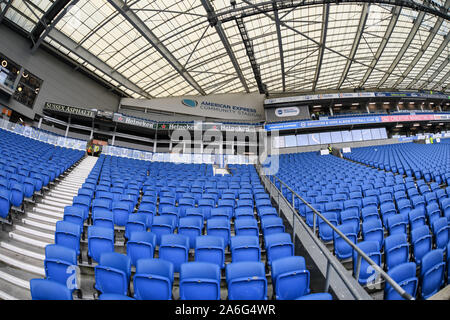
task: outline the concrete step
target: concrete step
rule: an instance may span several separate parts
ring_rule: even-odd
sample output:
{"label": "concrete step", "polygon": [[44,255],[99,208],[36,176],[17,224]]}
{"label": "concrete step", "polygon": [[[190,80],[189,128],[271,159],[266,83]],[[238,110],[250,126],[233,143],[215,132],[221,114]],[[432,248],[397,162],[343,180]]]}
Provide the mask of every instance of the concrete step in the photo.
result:
{"label": "concrete step", "polygon": [[8,234],[10,238],[23,243],[34,246],[38,248],[44,248],[48,245],[54,243],[54,240],[53,240],[49,242],[47,241],[30,234],[21,232],[20,230],[16,230],[9,232],[9,234]]}
{"label": "concrete step", "polygon": [[78,192],[78,189],[80,188],[71,188],[64,186],[57,185],[54,189],[51,190],[53,191],[57,191],[68,194],[75,194],[75,196]]}
{"label": "concrete step", "polygon": [[0,247],[23,255],[43,262],[45,258],[45,251],[41,248],[36,247],[23,242],[17,241],[13,239],[9,239],[8,241],[0,241]]}
{"label": "concrete step", "polygon": [[57,225],[46,222],[43,222],[43,221],[30,218],[22,218],[21,221],[23,225],[28,226],[33,226],[47,231],[54,232],[55,232],[56,228],[56,226]]}
{"label": "concrete step", "polygon": [[49,196],[54,197],[60,199],[67,200],[71,202],[73,201],[73,197],[77,195],[77,193],[76,192],[72,193],[63,192],[55,190],[53,190],[48,193]]}
{"label": "concrete step", "polygon": [[41,201],[41,203],[53,206],[64,207],[72,205],[73,200],[72,198],[68,199],[63,199],[55,197],[48,195],[46,195]]}
{"label": "concrete step", "polygon": [[31,300],[31,294],[29,290],[30,289],[25,289],[16,285],[11,282],[15,281],[13,277],[8,277],[7,273],[5,276],[8,280],[8,281],[4,280],[1,273],[1,268],[0,270],[0,299],[3,300]]}
{"label": "concrete step", "polygon": [[45,277],[45,272],[44,267],[42,261],[32,258],[21,255],[3,248],[0,248],[0,261],[12,267],[26,271],[34,274],[39,277]]}
{"label": "concrete step", "polygon": [[50,216],[41,212],[30,212],[26,214],[26,217],[34,219],[39,221],[43,221],[54,225],[60,220],[63,220],[63,214],[62,214],[59,216],[54,215]]}
{"label": "concrete step", "polygon": [[60,207],[43,203],[41,202],[42,203],[37,203],[35,207],[34,206],[33,211],[39,212],[38,209],[42,211],[39,211],[48,215],[52,215],[56,213],[64,214],[64,207]]}
{"label": "concrete step", "polygon": [[25,234],[29,234],[41,239],[43,241],[45,241],[50,242],[54,240],[54,232],[46,230],[41,229],[33,226],[27,226],[16,224],[15,223],[14,228],[15,231],[19,231]]}

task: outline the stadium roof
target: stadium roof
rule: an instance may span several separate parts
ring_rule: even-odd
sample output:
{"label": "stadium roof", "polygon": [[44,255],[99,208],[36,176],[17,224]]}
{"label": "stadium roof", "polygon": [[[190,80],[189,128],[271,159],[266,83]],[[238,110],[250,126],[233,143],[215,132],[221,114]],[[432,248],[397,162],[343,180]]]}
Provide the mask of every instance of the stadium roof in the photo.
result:
{"label": "stadium roof", "polygon": [[384,0],[380,1],[316,0],[260,0],[236,0],[234,6],[227,0],[94,0],[2,0],[0,21],[3,17],[25,30],[33,41],[32,51],[42,45],[51,46],[99,76],[111,85],[132,97],[141,98],[247,92],[266,92],[270,94],[354,89],[447,90],[450,80],[449,9],[450,0]]}

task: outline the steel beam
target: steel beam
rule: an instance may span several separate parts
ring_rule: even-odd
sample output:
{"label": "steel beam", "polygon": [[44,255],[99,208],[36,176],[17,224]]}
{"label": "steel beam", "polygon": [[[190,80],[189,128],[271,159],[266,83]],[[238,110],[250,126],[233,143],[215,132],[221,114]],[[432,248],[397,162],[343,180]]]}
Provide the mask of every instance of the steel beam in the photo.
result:
{"label": "steel beam", "polygon": [[281,28],[280,23],[276,1],[274,1],[273,5],[274,15],[276,27],[278,43],[280,59],[282,81],[282,83],[283,92],[287,91],[286,90],[286,78],[285,69],[284,54],[282,42]]}
{"label": "steel beam", "polygon": [[428,84],[432,83],[435,78],[436,80],[436,78],[448,64],[450,61],[450,55],[448,58],[443,61],[433,74],[429,77],[427,81],[425,81],[419,89],[424,89]]}
{"label": "steel beam", "polygon": [[221,23],[213,18],[215,14],[214,9],[209,0],[201,0],[202,4],[207,12],[208,20],[211,26],[215,26],[214,27],[227,53],[229,58],[232,63],[237,75],[240,80],[245,91],[249,93],[250,91],[245,78],[229,41],[225,33]]}
{"label": "steel beam", "polygon": [[60,31],[54,28],[49,32],[48,36],[49,38],[65,48],[67,50],[71,52],[109,76],[114,80],[131,90],[150,99],[153,97],[139,87],[117,72],[114,72],[113,68],[112,68],[87,50],[82,47],[78,47],[76,42],[71,39],[64,34]]}
{"label": "steel beam", "polygon": [[399,17],[401,11],[401,7],[394,7],[393,10],[391,19],[383,37],[383,40],[381,41],[373,60],[371,62],[369,67],[365,73],[359,85],[360,88],[364,86],[365,83],[375,68],[381,56],[382,55],[387,44],[395,27]]}
{"label": "steel beam", "polygon": [[425,15],[425,12],[419,12],[418,16],[417,16],[411,29],[406,39],[396,57],[390,66],[388,70],[384,75],[380,81],[377,86],[379,88],[383,85],[395,69],[401,60],[408,49],[410,45],[422,23],[423,19]]}
{"label": "steel beam", "polygon": [[72,0],[57,0],[53,2],[53,3],[43,15],[41,19],[39,19],[43,22],[40,24],[36,24],[36,25],[30,33],[31,38],[34,43],[37,42],[40,36],[51,23],[63,10],[69,3]]}
{"label": "steel beam", "polygon": [[141,34],[161,55],[185,80],[188,83],[202,95],[206,95],[206,93],[196,81],[175,57],[170,50],[165,47],[164,45],[158,38],[138,16],[121,0],[108,0],[109,3]]}
{"label": "steel beam", "polygon": [[[423,55],[427,50],[429,46],[434,39],[442,25],[444,20],[443,18],[439,17],[436,21],[434,26],[431,30],[427,38],[419,51],[403,73],[401,77],[395,82],[394,87],[396,87],[407,77],[410,72],[416,65]],[[416,77],[407,87],[410,88],[417,82],[420,77]],[[450,0],[447,0],[445,4],[445,8],[449,9],[450,5]]]}
{"label": "steel beam", "polygon": [[442,87],[442,84],[449,79],[450,75],[450,71],[448,71],[441,79],[436,85],[434,85],[432,89],[434,90],[435,89]]}
{"label": "steel beam", "polygon": [[344,82],[347,76],[351,66],[353,60],[355,56],[361,40],[367,20],[369,12],[369,8],[370,4],[364,4],[361,14],[360,22],[359,23],[358,28],[350,53],[350,60],[347,60],[346,65],[339,81],[337,88],[337,90],[339,90]]}
{"label": "steel beam", "polygon": [[422,69],[414,80],[409,84],[407,88],[410,89],[416,82],[420,80],[423,76],[435,62],[440,55],[441,55],[444,50],[448,50],[448,46],[450,39],[450,35],[448,34],[447,34],[439,47],[433,55],[428,61],[427,63]]}
{"label": "steel beam", "polygon": [[11,7],[13,0],[10,0],[6,1],[2,1],[5,3],[5,7],[0,13],[0,23],[1,23],[8,9]]}
{"label": "steel beam", "polygon": [[251,40],[246,29],[243,19],[237,17],[235,20],[237,25],[248,57],[250,62],[251,67],[253,71],[256,82],[260,93],[267,93],[267,89],[264,84],[263,84],[259,66],[255,58],[253,45]]}
{"label": "steel beam", "polygon": [[312,92],[315,92],[320,75],[321,67],[323,59],[323,57],[326,45],[326,38],[328,26],[329,12],[329,4],[324,4],[323,6],[322,19],[322,29],[319,47],[318,59],[317,61],[315,75],[312,87]]}
{"label": "steel beam", "polygon": [[[31,50],[32,54],[35,53],[38,48],[42,42],[48,35],[49,33],[71,8],[71,6],[77,5],[76,4],[80,1],[78,0],[71,0],[69,4],[58,13],[58,14],[45,29],[43,33],[39,35],[37,39],[35,37],[34,40],[34,44]],[[37,27],[42,25],[38,25],[34,28],[39,30],[42,28],[37,28]],[[31,37],[37,36],[32,34]]]}
{"label": "steel beam", "polygon": [[434,1],[428,0],[420,1],[422,0],[338,0],[266,0],[264,1],[252,0],[240,2],[234,8],[227,7],[221,10],[217,11],[216,16],[219,21],[223,22],[233,21],[236,16],[243,18],[259,14],[262,12],[272,12],[273,10],[272,3],[276,1],[278,10],[293,9],[299,7],[314,6],[326,4],[364,3],[387,5],[399,7],[406,7],[417,11],[426,13],[441,17],[447,20],[450,20],[450,16],[448,10],[443,6]]}

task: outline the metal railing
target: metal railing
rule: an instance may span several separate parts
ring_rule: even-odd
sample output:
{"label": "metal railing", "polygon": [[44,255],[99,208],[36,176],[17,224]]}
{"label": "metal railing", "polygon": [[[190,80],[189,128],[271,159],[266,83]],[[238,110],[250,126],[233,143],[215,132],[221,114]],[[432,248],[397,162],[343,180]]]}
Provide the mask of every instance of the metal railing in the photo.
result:
{"label": "metal railing", "polygon": [[[278,192],[278,196],[282,196],[289,205],[293,211],[293,213],[297,213],[295,206],[295,197],[302,201],[305,205],[311,209],[313,213],[313,231],[308,226],[306,229],[314,234],[312,238],[316,244],[324,244],[316,235],[317,223],[317,216],[345,241],[358,254],[356,272],[353,274],[358,282],[361,266],[362,258],[375,270],[378,280],[380,276],[402,297],[407,300],[416,300],[408,293],[395,281],[377,264],[366,254],[319,212],[285,183],[276,176],[274,175],[266,175],[262,167],[258,165],[257,169],[262,179],[266,179],[270,182],[271,186],[274,186]],[[325,291],[327,292],[329,288],[329,281],[330,267],[333,267],[336,273],[344,280],[348,277],[348,274],[341,274],[338,269],[334,260],[327,257],[327,263],[325,279]],[[294,244],[295,246],[295,220],[304,223],[300,215],[298,214],[293,214],[292,231]],[[282,191],[284,187],[292,193],[292,201],[290,202],[285,197]],[[356,299],[359,295],[344,281],[347,287]],[[276,186],[275,181],[280,183],[281,190]],[[331,254],[329,251],[327,253]],[[338,263],[342,265],[339,261]]]}

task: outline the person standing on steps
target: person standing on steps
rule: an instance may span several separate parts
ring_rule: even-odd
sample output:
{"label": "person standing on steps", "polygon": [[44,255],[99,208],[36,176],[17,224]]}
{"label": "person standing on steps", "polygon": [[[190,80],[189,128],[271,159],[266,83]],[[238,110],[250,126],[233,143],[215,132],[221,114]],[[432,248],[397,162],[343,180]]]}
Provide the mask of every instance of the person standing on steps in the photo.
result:
{"label": "person standing on steps", "polygon": [[333,149],[332,148],[330,144],[329,143],[327,148],[329,152],[329,154],[332,154]]}

